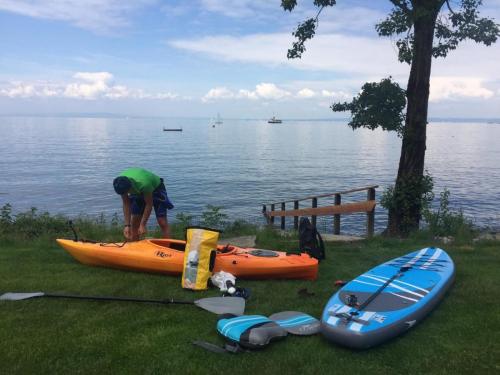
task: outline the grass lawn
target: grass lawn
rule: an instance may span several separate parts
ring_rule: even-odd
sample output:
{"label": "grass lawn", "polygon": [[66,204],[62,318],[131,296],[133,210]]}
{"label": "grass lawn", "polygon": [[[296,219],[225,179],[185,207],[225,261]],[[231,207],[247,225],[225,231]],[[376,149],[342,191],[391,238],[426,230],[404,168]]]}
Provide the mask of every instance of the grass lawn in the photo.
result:
{"label": "grass lawn", "polygon": [[[474,245],[453,245],[444,247],[456,262],[456,281],[447,297],[427,319],[404,335],[381,346],[365,351],[354,351],[331,344],[320,336],[306,337],[291,336],[261,351],[236,355],[210,353],[190,344],[194,340],[203,340],[218,344],[224,343],[215,330],[217,316],[192,306],[172,305],[168,306],[113,302],[96,302],[45,298],[13,302],[0,302],[0,374],[55,373],[159,373],[188,374],[197,373],[230,374],[246,373],[259,375],[280,373],[333,374],[397,374],[444,373],[457,374],[500,373],[500,271],[500,247],[498,243],[485,242]],[[84,266],[78,263],[51,240],[28,243],[0,241],[0,292],[31,291],[60,292],[88,295],[130,296],[160,299],[170,297],[189,300],[219,295],[216,290],[196,293],[183,290],[180,285],[180,278]],[[247,314],[266,314],[289,310],[303,311],[319,317],[327,300],[336,289],[333,284],[336,279],[350,279],[386,260],[435,243],[417,239],[401,241],[376,238],[365,242],[327,245],[327,260],[321,263],[318,281],[239,281],[239,285],[250,288],[253,294],[247,304]],[[257,244],[262,247],[279,249],[296,247],[296,243],[287,243],[265,237]],[[310,297],[300,297],[297,292],[304,287],[316,294]]]}

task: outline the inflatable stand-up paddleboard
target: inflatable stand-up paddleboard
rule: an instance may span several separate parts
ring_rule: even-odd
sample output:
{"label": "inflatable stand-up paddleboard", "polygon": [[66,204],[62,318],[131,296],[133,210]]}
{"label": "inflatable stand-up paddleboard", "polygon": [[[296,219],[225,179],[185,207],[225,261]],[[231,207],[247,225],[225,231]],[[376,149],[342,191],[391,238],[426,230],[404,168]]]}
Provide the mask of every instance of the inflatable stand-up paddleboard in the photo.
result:
{"label": "inflatable stand-up paddleboard", "polygon": [[372,269],[352,280],[330,298],[324,309],[321,320],[321,332],[328,340],[341,345],[358,349],[366,349],[385,342],[390,339],[403,333],[419,322],[431,311],[435,308],[453,283],[455,269],[453,261],[445,251],[439,248],[429,247],[391,260]]}

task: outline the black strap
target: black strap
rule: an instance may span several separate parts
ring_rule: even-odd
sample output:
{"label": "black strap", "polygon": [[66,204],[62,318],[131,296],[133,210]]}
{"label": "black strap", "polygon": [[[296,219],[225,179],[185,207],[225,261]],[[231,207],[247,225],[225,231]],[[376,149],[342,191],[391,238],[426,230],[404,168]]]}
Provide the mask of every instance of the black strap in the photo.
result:
{"label": "black strap", "polygon": [[195,345],[203,348],[209,351],[220,354],[236,354],[248,352],[252,352],[251,351],[243,348],[237,343],[230,342],[226,343],[223,347],[204,341],[197,340],[192,342],[194,346]]}
{"label": "black strap", "polygon": [[364,325],[369,325],[369,322],[367,321],[362,320],[355,317],[354,316],[347,313],[337,313],[333,315],[336,317],[342,318],[350,322],[351,321]]}
{"label": "black strap", "polygon": [[335,314],[335,316],[345,319],[348,321],[354,320],[356,316],[370,304],[389,284],[397,278],[402,276],[405,272],[412,268],[412,266],[402,266],[398,272],[389,279],[381,286],[366,300],[354,311],[348,313],[343,313]]}
{"label": "black strap", "polygon": [[200,347],[206,350],[216,353],[221,354],[228,353],[224,348],[208,342],[196,340],[197,341],[193,341],[192,344]]}
{"label": "black strap", "polygon": [[397,278],[403,275],[404,272],[408,271],[411,267],[412,266],[404,266],[400,268],[399,272],[394,275],[389,279],[362,304],[360,306],[357,310],[359,312],[366,308],[389,284]]}
{"label": "black strap", "polygon": [[[105,247],[116,247],[120,248],[125,246],[124,245],[128,242],[127,241],[126,239],[124,242],[120,244],[118,243],[99,243],[100,246]],[[96,243],[98,242],[94,242],[92,243]],[[88,240],[87,242],[89,242]]]}
{"label": "black strap", "polygon": [[316,235],[319,243],[320,251],[320,256],[323,260],[324,259],[326,258],[325,249],[324,243],[322,237],[319,232],[315,229]]}
{"label": "black strap", "polygon": [[74,237],[73,241],[74,240],[76,242],[81,241],[79,242],[95,243],[93,244],[98,243],[97,241],[84,239],[83,238],[79,239],[76,231],[73,225],[73,224],[72,220],[68,220],[68,225],[73,233]]}

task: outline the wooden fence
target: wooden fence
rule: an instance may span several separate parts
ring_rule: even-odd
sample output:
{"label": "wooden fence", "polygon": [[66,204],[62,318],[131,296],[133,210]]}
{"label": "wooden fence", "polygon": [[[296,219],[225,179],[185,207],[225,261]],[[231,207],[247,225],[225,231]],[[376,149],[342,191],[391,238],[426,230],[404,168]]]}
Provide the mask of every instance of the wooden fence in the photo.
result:
{"label": "wooden fence", "polygon": [[[333,215],[333,234],[340,234],[341,215],[345,214],[360,213],[366,212],[366,232],[368,237],[372,236],[374,232],[375,212],[376,201],[375,200],[375,190],[379,185],[357,188],[345,191],[332,193],[273,203],[263,204],[262,211],[267,220],[268,224],[274,225],[275,217],[281,217],[281,229],[285,229],[285,218],[293,216],[294,220],[294,229],[298,229],[299,216],[311,216],[312,224],[316,226],[316,220],[317,216],[326,216]],[[367,190],[367,199],[362,201],[346,203],[342,204],[342,196],[348,194]],[[318,198],[334,197],[334,204],[320,207],[318,207]],[[299,208],[299,202],[311,200],[311,206],[308,208]],[[293,209],[287,209],[285,204],[293,202]],[[266,208],[270,205],[270,211]],[[276,210],[277,206],[282,209]]]}

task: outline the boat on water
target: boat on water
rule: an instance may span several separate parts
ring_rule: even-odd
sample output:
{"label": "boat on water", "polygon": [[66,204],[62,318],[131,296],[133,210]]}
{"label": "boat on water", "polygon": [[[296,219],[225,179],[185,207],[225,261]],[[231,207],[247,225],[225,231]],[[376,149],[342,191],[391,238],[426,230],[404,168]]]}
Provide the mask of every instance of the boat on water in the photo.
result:
{"label": "boat on water", "polygon": [[277,118],[274,115],[272,118],[268,120],[268,123],[282,123],[282,120]]}
{"label": "boat on water", "polygon": [[[122,243],[96,243],[66,239],[57,239],[57,243],[79,262],[88,265],[131,270],[144,272],[177,275],[182,274],[184,261],[184,252],[186,245],[186,241],[173,239],[147,239],[139,241]],[[318,261],[305,253],[293,254],[277,251],[252,248],[243,248],[227,244],[229,245],[217,245],[217,251],[213,273],[223,270],[241,278],[256,279],[293,279],[312,280],[316,279],[318,270]]]}
{"label": "boat on water", "polygon": [[181,128],[165,128],[164,126],[163,131],[172,131],[181,132],[184,130]]}
{"label": "boat on water", "polygon": [[221,117],[219,113],[218,112],[217,117],[214,123],[217,125],[219,125],[223,124],[222,118]]}

